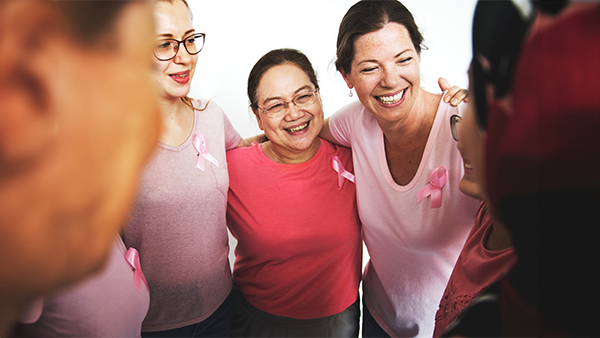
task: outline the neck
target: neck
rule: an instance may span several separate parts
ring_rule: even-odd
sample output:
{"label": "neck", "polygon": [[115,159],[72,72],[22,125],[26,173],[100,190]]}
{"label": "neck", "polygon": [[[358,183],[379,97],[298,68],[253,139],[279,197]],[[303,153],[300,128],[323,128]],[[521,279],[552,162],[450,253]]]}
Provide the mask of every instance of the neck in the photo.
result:
{"label": "neck", "polygon": [[308,149],[301,151],[296,151],[279,147],[275,145],[270,141],[265,142],[261,144],[262,150],[266,157],[275,162],[283,164],[296,164],[303,163],[311,159],[318,151],[320,147],[320,138],[317,137],[309,147]]}
{"label": "neck", "polygon": [[172,146],[178,146],[184,143],[187,139],[192,131],[194,122],[194,116],[192,108],[185,104],[180,98],[170,100],[159,100],[159,105],[161,113],[162,130],[159,142]]}
{"label": "neck", "polygon": [[421,88],[417,99],[413,107],[409,113],[400,120],[390,121],[377,118],[377,122],[383,133],[385,138],[390,144],[399,145],[405,145],[410,146],[411,143],[420,142],[424,134],[428,135],[435,119],[437,108],[440,98],[436,95],[429,93]]}

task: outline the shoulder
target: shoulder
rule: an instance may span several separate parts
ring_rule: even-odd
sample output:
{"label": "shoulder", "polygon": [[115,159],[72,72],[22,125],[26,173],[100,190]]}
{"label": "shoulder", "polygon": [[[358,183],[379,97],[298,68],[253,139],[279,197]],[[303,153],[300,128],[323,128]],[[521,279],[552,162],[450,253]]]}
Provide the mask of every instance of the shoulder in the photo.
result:
{"label": "shoulder", "polygon": [[216,116],[221,117],[225,115],[221,107],[216,103],[212,100],[200,99],[193,99],[191,102],[195,110],[197,115],[208,116],[213,115],[211,116]]}
{"label": "shoulder", "polygon": [[365,108],[359,100],[352,102],[344,106],[334,113],[331,118],[333,119],[337,119],[342,118],[348,116],[355,118],[359,116],[364,115],[365,112],[368,113]]}
{"label": "shoulder", "polygon": [[256,156],[257,152],[261,152],[261,144],[256,143],[252,143],[249,147],[240,147],[229,150],[226,153],[229,165],[234,164],[240,163],[242,161]]}
{"label": "shoulder", "polygon": [[321,139],[322,144],[321,147],[325,149],[325,153],[327,157],[331,157],[338,156],[342,162],[347,163],[351,162],[352,158],[352,152],[350,148],[332,143],[324,139]]}

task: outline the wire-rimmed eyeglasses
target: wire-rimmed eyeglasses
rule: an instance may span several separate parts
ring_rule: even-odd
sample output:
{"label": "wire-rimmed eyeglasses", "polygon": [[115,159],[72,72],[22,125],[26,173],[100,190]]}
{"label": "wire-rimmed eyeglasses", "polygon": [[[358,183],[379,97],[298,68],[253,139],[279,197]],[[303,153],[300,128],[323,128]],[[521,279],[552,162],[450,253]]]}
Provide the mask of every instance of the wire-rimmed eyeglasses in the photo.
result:
{"label": "wire-rimmed eyeglasses", "polygon": [[260,111],[264,113],[271,118],[277,118],[283,116],[289,107],[290,104],[293,103],[299,108],[307,107],[315,102],[318,93],[318,89],[313,91],[303,92],[297,95],[290,101],[279,101],[272,103],[266,107],[262,108],[257,106]]}
{"label": "wire-rimmed eyeglasses", "polygon": [[191,55],[195,55],[199,53],[202,49],[204,45],[205,39],[205,33],[196,33],[185,38],[181,41],[174,39],[164,39],[157,41],[153,51],[154,54],[157,59],[163,61],[167,61],[172,59],[176,56],[179,49],[180,44],[182,44],[187,52]]}
{"label": "wire-rimmed eyeglasses", "polygon": [[453,135],[454,140],[458,142],[459,141],[458,136],[457,126],[460,121],[461,121],[462,117],[459,115],[458,115],[455,114],[450,117],[450,122],[452,137]]}

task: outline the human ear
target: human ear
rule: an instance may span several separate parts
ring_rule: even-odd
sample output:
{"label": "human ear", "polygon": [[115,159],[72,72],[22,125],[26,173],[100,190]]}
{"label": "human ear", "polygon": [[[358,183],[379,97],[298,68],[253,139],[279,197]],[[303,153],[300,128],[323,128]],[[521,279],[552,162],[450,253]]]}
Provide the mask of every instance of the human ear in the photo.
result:
{"label": "human ear", "polygon": [[[50,146],[58,131],[58,117],[55,110],[51,109],[51,104],[54,100],[50,95],[52,80],[60,76],[60,70],[52,66],[52,57],[47,51],[61,25],[53,8],[45,3],[32,4],[28,1],[7,1],[0,14],[0,60],[0,110],[0,166],[7,170],[15,169],[37,157]],[[40,66],[40,61],[47,65],[43,70]]]}
{"label": "human ear", "polygon": [[340,69],[339,71],[347,85],[349,89],[352,89],[354,86],[347,75],[345,71]]}
{"label": "human ear", "polygon": [[256,111],[257,110],[253,108],[252,110],[254,114],[257,121],[258,126],[262,132],[263,130],[264,132],[264,129],[262,125],[261,118],[260,120],[259,113]]}

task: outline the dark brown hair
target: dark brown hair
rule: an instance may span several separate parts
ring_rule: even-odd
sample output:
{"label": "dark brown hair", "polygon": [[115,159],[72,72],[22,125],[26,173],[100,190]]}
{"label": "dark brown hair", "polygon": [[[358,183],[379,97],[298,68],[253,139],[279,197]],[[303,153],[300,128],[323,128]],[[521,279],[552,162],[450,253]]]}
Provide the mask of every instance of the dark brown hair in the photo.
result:
{"label": "dark brown hair", "polygon": [[269,52],[260,58],[254,66],[249,74],[247,91],[249,100],[250,107],[254,110],[258,107],[256,93],[263,75],[272,67],[288,63],[295,65],[301,69],[308,77],[317,90],[319,89],[317,77],[312,65],[306,56],[301,52],[295,49],[277,49]]}
{"label": "dark brown hair", "polygon": [[78,43],[84,46],[93,46],[97,44],[102,37],[109,36],[114,33],[114,26],[118,16],[126,5],[132,2],[127,0],[119,1],[108,1],[92,0],[90,1],[55,1],[54,3],[59,12],[63,14],[68,24],[73,37]]}
{"label": "dark brown hair", "polygon": [[337,41],[337,48],[335,65],[338,70],[347,73],[351,72],[351,65],[354,58],[355,50],[354,46],[356,39],[365,34],[377,31],[383,28],[386,24],[394,22],[404,26],[408,31],[415,49],[420,54],[422,47],[423,38],[416,24],[412,15],[404,5],[396,0],[362,0],[351,7],[341,21]]}

